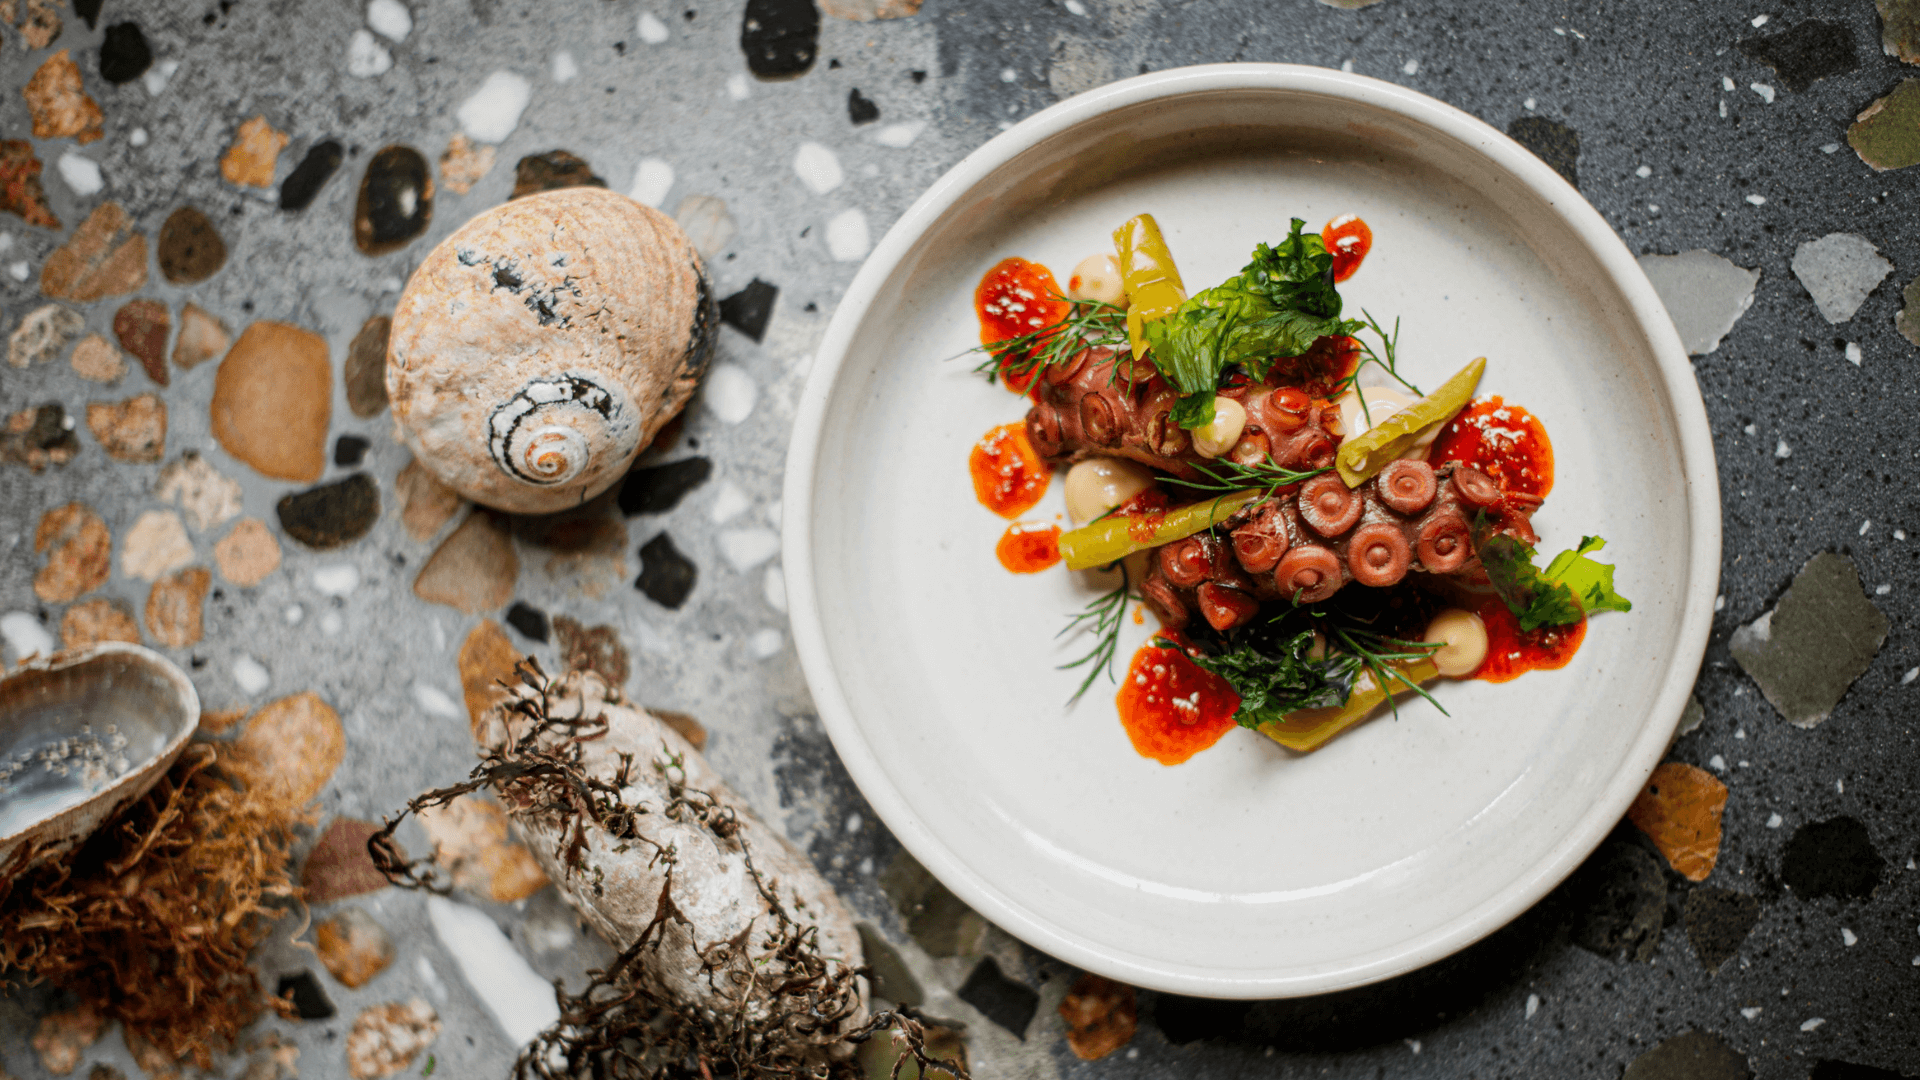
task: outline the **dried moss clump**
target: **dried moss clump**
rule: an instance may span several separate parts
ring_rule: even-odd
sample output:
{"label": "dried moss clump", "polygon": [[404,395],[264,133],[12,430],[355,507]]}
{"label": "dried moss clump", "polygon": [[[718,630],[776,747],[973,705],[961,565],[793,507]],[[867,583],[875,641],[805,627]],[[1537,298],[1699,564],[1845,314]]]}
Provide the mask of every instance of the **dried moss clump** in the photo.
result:
{"label": "dried moss clump", "polygon": [[231,1050],[242,1030],[274,1004],[247,963],[249,954],[277,920],[297,907],[301,893],[288,872],[295,827],[312,819],[258,785],[249,785],[245,760],[225,744],[195,743],[150,792],[90,839],[72,858],[43,864],[0,884],[0,983],[52,983],[124,1026],[130,1041],[145,1041],[169,1058],[212,1068],[214,1054]]}

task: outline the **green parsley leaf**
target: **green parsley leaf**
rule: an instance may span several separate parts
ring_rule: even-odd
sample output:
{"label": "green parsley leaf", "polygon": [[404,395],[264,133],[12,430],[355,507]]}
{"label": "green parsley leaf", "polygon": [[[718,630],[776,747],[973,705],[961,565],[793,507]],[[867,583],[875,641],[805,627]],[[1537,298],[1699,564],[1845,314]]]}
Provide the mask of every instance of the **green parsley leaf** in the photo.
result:
{"label": "green parsley leaf", "polygon": [[1266,721],[1283,721],[1289,713],[1302,709],[1336,707],[1346,701],[1363,662],[1358,656],[1337,652],[1317,660],[1308,656],[1315,639],[1314,631],[1299,619],[1259,620],[1224,637],[1196,626],[1193,639],[1203,654],[1192,658],[1195,664],[1225,679],[1242,700],[1234,718],[1239,725],[1254,729]]}
{"label": "green parsley leaf", "polygon": [[1534,549],[1504,534],[1493,534],[1483,514],[1475,521],[1474,534],[1476,549],[1496,592],[1516,617],[1523,633],[1545,626],[1574,624],[1586,615],[1604,611],[1630,611],[1631,603],[1615,591],[1613,583],[1614,566],[1598,563],[1585,556],[1604,547],[1605,541],[1598,537],[1584,537],[1579,547],[1556,556],[1544,572],[1533,564]]}

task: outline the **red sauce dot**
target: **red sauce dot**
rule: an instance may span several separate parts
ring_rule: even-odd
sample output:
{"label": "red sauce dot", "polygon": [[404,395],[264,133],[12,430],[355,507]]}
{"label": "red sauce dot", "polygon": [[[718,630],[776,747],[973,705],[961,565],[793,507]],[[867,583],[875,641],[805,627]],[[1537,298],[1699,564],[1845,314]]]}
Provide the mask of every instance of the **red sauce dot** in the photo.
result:
{"label": "red sauce dot", "polygon": [[977,498],[985,506],[1002,517],[1015,518],[1035,505],[1046,492],[1051,474],[1050,468],[1040,460],[1027,439],[1024,421],[999,426],[988,432],[975,446],[970,455],[970,470]]}
{"label": "red sauce dot", "polygon": [[1496,481],[1504,492],[1544,498],[1552,489],[1554,477],[1554,455],[1544,424],[1522,407],[1505,403],[1501,397],[1493,396],[1470,405],[1445,426],[1433,444],[1430,460],[1436,465],[1449,461],[1461,462],[1485,472]]}
{"label": "red sauce dot", "polygon": [[[1136,751],[1165,765],[1177,765],[1215,744],[1227,731],[1237,726],[1233,718],[1241,700],[1225,680],[1197,666],[1185,655],[1177,638],[1164,634],[1137,650],[1115,698],[1120,719]],[[1176,647],[1165,648],[1156,643],[1162,639],[1174,642]]]}
{"label": "red sauce dot", "polygon": [[1333,256],[1333,270],[1335,283],[1344,282],[1356,272],[1370,250],[1373,239],[1370,227],[1356,215],[1346,214],[1329,221],[1321,234],[1324,245]]}
{"label": "red sauce dot", "polygon": [[[1002,260],[985,274],[976,289],[975,305],[981,326],[981,342],[988,344],[1021,336],[1044,328],[1065,318],[1068,307],[1052,274],[1045,266],[1015,257]],[[1009,388],[1021,394],[1026,391],[1035,373],[1030,371],[1023,375],[1007,375],[1003,378]],[[1020,356],[1003,359],[1003,368],[1019,361]]]}
{"label": "red sauce dot", "polygon": [[1567,666],[1583,642],[1587,625],[1586,619],[1570,625],[1543,627],[1522,633],[1515,617],[1503,601],[1496,598],[1485,602],[1477,612],[1486,628],[1489,642],[1487,658],[1472,677],[1495,683],[1510,681],[1531,670],[1557,670]]}
{"label": "red sauce dot", "polygon": [[1050,523],[1022,523],[1011,525],[996,546],[996,553],[1003,567],[1014,573],[1035,573],[1050,568],[1062,559],[1057,543],[1062,529]]}

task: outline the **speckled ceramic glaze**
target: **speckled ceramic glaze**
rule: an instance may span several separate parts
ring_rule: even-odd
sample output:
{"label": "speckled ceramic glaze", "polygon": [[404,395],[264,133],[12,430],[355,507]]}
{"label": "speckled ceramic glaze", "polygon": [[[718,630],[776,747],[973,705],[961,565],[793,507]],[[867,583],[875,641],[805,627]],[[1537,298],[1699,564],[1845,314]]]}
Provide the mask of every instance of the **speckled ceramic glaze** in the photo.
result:
{"label": "speckled ceramic glaze", "polygon": [[[1272,64],[1179,69],[1117,83],[1043,111],[977,150],[936,183],[885,237],[855,281],[826,334],[796,423],[786,482],[785,555],[797,648],[826,726],[860,788],[911,852],[970,905],[1043,951],[1136,985],[1190,994],[1250,998],[1320,993],[1382,979],[1443,957],[1504,924],[1564,878],[1620,818],[1670,739],[1707,641],[1720,551],[1717,484],[1703,403],[1670,320],[1628,251],[1589,204],[1535,156],[1471,116],[1399,86],[1325,70]],[[998,566],[993,546],[1007,524],[974,501],[966,464],[969,447],[992,426],[1020,419],[1026,404],[950,359],[978,342],[972,287],[993,262],[1016,253],[1065,273],[1130,214],[1155,214],[1189,284],[1208,285],[1238,270],[1255,242],[1284,236],[1290,215],[1318,225],[1343,212],[1362,215],[1377,238],[1369,261],[1342,289],[1350,311],[1403,319],[1402,368],[1416,381],[1436,382],[1476,355],[1490,359],[1481,390],[1525,405],[1543,419],[1557,448],[1558,481],[1536,522],[1546,555],[1601,533],[1634,611],[1597,618],[1572,665],[1505,684],[1447,683],[1430,704],[1408,704],[1302,757],[1243,730],[1171,769],[1135,754],[1117,720],[1110,683],[1068,707],[1078,675],[1055,668],[1089,645],[1055,633],[1096,591],[1064,569],[1018,578]],[[1027,520],[1050,520],[1063,509],[1059,480]],[[1127,625],[1122,660],[1152,628]]]}

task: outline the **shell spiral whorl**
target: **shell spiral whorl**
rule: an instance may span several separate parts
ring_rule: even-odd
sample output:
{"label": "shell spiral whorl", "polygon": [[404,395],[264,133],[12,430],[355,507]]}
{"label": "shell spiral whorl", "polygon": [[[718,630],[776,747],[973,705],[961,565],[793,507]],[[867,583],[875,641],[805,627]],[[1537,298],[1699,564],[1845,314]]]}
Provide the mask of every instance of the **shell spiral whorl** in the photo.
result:
{"label": "shell spiral whorl", "polygon": [[622,392],[581,373],[568,373],[529,380],[514,396],[496,407],[489,418],[489,452],[500,469],[523,482],[542,486],[564,484],[581,475],[591,463],[593,436],[620,457],[635,449],[640,432]]}

